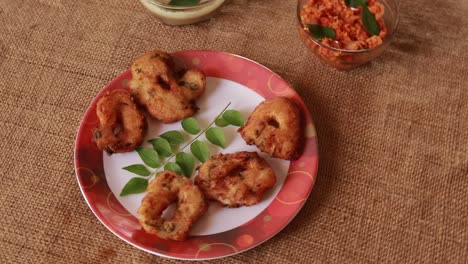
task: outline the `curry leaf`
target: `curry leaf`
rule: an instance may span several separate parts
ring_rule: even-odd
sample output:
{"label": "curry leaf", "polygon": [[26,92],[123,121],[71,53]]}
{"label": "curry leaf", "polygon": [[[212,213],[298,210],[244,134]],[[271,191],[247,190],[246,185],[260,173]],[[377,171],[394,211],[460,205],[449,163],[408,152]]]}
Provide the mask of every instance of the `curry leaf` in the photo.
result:
{"label": "curry leaf", "polygon": [[215,119],[215,124],[219,127],[224,127],[229,125],[229,123],[224,120],[222,116],[220,116]]}
{"label": "curry leaf", "polygon": [[192,155],[188,154],[184,152],[178,152],[176,156],[176,162],[180,167],[181,168],[183,173],[186,177],[190,177],[192,174],[194,168],[195,162],[195,160]]}
{"label": "curry leaf", "polygon": [[137,148],[137,152],[140,157],[146,165],[150,167],[155,168],[159,167],[160,165],[158,153],[153,149],[149,148]]}
{"label": "curry leaf", "polygon": [[380,28],[378,23],[374,16],[371,12],[367,6],[368,5],[363,5],[361,13],[361,17],[364,27],[369,34],[374,35],[379,35],[380,31]]}
{"label": "curry leaf", "polygon": [[181,124],[184,130],[190,134],[194,135],[198,134],[201,130],[196,119],[192,117],[191,117],[184,119],[181,123]]}
{"label": "curry leaf", "polygon": [[220,128],[214,127],[210,127],[206,132],[206,136],[209,141],[215,145],[225,148],[226,146],[226,142],[225,135],[222,129]]}
{"label": "curry leaf", "polygon": [[362,6],[366,5],[367,0],[345,0],[346,5],[350,7],[357,8],[358,6]]}
{"label": "curry leaf", "polygon": [[190,148],[192,153],[199,161],[203,163],[207,160],[210,155],[210,151],[206,143],[198,140],[197,140],[192,143]]}
{"label": "curry leaf", "polygon": [[313,37],[320,40],[324,38],[335,38],[336,34],[333,28],[321,26],[316,24],[307,24],[309,30]]}
{"label": "curry leaf", "polygon": [[178,6],[193,6],[199,4],[200,0],[171,0],[169,3],[169,5]]}
{"label": "curry leaf", "polygon": [[149,176],[150,174],[150,173],[146,167],[144,165],[140,164],[134,164],[121,168],[123,169],[138,175],[143,176]]}
{"label": "curry leaf", "polygon": [[236,126],[240,126],[244,125],[244,120],[242,115],[239,111],[235,110],[228,110],[223,113],[222,117],[228,124]]}
{"label": "curry leaf", "polygon": [[180,166],[176,163],[172,162],[167,162],[164,167],[165,170],[169,170],[177,173],[178,174],[182,174],[182,170]]}
{"label": "curry leaf", "polygon": [[122,190],[120,194],[120,196],[124,196],[129,194],[133,194],[142,193],[146,191],[148,184],[148,180],[146,179],[135,177],[129,180]]}
{"label": "curry leaf", "polygon": [[184,137],[182,133],[180,131],[172,130],[173,131],[168,131],[160,135],[160,137],[165,139],[173,146],[177,146],[183,142],[184,141]]}
{"label": "curry leaf", "polygon": [[167,157],[171,156],[172,153],[170,144],[169,143],[166,139],[162,138],[155,138],[148,141],[153,145],[153,147],[158,153],[159,154],[165,157]]}

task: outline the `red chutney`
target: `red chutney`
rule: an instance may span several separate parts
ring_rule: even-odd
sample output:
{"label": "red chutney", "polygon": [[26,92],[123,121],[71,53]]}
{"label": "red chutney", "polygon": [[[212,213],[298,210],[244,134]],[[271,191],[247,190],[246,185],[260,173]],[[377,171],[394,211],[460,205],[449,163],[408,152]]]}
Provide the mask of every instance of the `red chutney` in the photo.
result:
{"label": "red chutney", "polygon": [[307,24],[316,24],[334,29],[336,34],[334,39],[324,38],[319,41],[324,45],[335,48],[349,50],[357,50],[374,48],[380,45],[387,34],[387,29],[383,21],[384,11],[384,6],[375,0],[367,0],[367,5],[371,13],[374,14],[380,28],[380,32],[378,36],[369,34],[365,29],[361,19],[361,13],[362,7],[354,8],[348,7],[344,0],[309,0],[303,7],[300,13],[301,22],[304,27]]}

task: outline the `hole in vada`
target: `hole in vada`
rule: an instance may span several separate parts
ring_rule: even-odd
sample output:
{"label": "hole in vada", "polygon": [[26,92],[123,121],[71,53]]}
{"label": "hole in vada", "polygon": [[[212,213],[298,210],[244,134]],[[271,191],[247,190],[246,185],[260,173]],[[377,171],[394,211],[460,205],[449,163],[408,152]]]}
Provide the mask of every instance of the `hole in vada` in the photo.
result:
{"label": "hole in vada", "polygon": [[170,90],[171,88],[167,81],[166,81],[162,78],[161,77],[159,74],[156,78],[156,83],[161,86],[164,90]]}
{"label": "hole in vada", "polygon": [[232,169],[232,170],[228,172],[227,176],[230,177],[239,177],[243,178],[243,172],[247,169],[243,166],[238,166]]}
{"label": "hole in vada", "polygon": [[267,123],[269,125],[275,128],[279,128],[279,123],[274,119],[272,118],[268,120]]}
{"label": "hole in vada", "polygon": [[192,83],[188,83],[189,88],[193,91],[195,91],[199,89],[198,85]]}
{"label": "hole in vada", "polygon": [[123,127],[121,123],[120,123],[116,123],[116,125],[113,131],[113,134],[116,135],[118,135],[121,131],[122,133]]}
{"label": "hole in vada", "polygon": [[102,137],[100,136],[102,136],[100,131],[94,131],[94,135],[95,139],[98,139]]}
{"label": "hole in vada", "polygon": [[173,203],[167,207],[163,212],[162,214],[162,218],[166,220],[170,220],[173,219],[174,216],[176,211],[176,203]]}

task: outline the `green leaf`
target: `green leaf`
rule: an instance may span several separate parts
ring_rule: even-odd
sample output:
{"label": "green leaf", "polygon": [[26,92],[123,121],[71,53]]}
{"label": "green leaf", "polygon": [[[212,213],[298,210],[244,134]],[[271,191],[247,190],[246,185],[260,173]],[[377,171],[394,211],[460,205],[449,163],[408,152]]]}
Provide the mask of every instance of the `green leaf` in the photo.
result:
{"label": "green leaf", "polygon": [[210,151],[207,144],[204,142],[197,140],[192,143],[190,148],[192,153],[199,161],[203,163],[208,159],[210,155]]}
{"label": "green leaf", "polygon": [[141,148],[137,148],[137,152],[142,160],[146,165],[150,167],[155,168],[159,167],[160,165],[158,153],[153,149],[149,148],[143,148],[139,147]]}
{"label": "green leaf", "polygon": [[164,170],[169,170],[177,173],[178,174],[182,174],[182,170],[180,166],[176,163],[172,162],[167,162],[164,167]]}
{"label": "green leaf", "polygon": [[368,0],[345,0],[346,5],[350,7],[357,8],[357,7],[366,5],[367,1]]}
{"label": "green leaf", "polygon": [[192,117],[191,117],[184,119],[181,123],[181,124],[184,130],[190,134],[194,135],[198,134],[201,130],[196,119]]}
{"label": "green leaf", "polygon": [[123,169],[138,175],[143,176],[149,176],[150,174],[150,173],[146,167],[144,165],[140,164],[134,164],[121,168]]}
{"label": "green leaf", "polygon": [[215,119],[215,124],[219,127],[224,127],[229,125],[229,123],[224,120],[222,116],[220,116]]}
{"label": "green leaf", "polygon": [[183,142],[185,140],[183,134],[179,131],[171,130],[173,131],[168,131],[160,135],[160,137],[165,139],[173,146],[177,146]]}
{"label": "green leaf", "polygon": [[367,6],[368,5],[364,5],[361,12],[361,17],[364,27],[369,34],[374,35],[379,35],[380,31],[380,28],[378,23],[374,16],[370,11]]}
{"label": "green leaf", "polygon": [[206,132],[206,136],[209,141],[213,144],[222,147],[220,148],[225,148],[226,146],[226,141],[224,132],[221,128],[213,127],[211,128],[209,128]]}
{"label": "green leaf", "polygon": [[193,6],[199,4],[200,0],[171,0],[169,3],[169,5],[178,6]]}
{"label": "green leaf", "polygon": [[242,115],[239,111],[235,110],[228,110],[223,113],[222,117],[228,124],[236,126],[240,126],[244,125],[244,120]]}
{"label": "green leaf", "polygon": [[316,24],[307,24],[309,30],[313,37],[320,40],[326,37],[327,38],[335,38],[336,34],[333,28],[321,26]]}
{"label": "green leaf", "polygon": [[162,138],[155,138],[148,141],[153,145],[153,148],[161,155],[165,157],[168,157],[172,155],[172,152],[171,147],[169,143],[166,139]]}
{"label": "green leaf", "polygon": [[195,160],[192,155],[188,154],[184,152],[181,152],[176,155],[176,162],[180,167],[181,168],[183,173],[186,177],[190,177],[192,174],[194,168],[195,162]]}
{"label": "green leaf", "polygon": [[142,193],[146,191],[148,184],[148,180],[146,179],[135,177],[129,180],[122,190],[120,194],[120,196],[124,196],[129,194],[133,194]]}

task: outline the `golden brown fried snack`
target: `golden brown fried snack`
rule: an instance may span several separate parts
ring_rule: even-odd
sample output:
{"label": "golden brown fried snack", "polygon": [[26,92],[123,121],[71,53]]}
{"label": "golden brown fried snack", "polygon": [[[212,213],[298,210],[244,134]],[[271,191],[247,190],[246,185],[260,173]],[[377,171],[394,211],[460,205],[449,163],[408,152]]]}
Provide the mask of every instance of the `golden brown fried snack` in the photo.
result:
{"label": "golden brown fried snack", "polygon": [[97,106],[96,113],[100,124],[93,131],[93,136],[98,148],[105,151],[110,155],[114,153],[130,152],[142,143],[147,130],[147,123],[145,117],[139,110],[133,101],[129,92],[123,91],[114,91],[105,95],[98,101]]}
{"label": "golden brown fried snack", "polygon": [[304,128],[302,122],[302,117],[300,109],[294,102],[287,98],[283,97],[276,97],[271,99],[267,99],[255,108],[245,125],[241,127],[238,131],[249,146],[255,144],[261,151],[269,154],[274,157],[289,160],[297,159],[300,155],[304,138]]}
{"label": "golden brown fried snack", "polygon": [[206,84],[206,79],[203,73],[196,69],[191,69],[179,72],[174,72],[174,62],[172,57],[163,51],[155,50],[144,54],[135,60],[131,66],[132,78],[129,84],[132,94],[135,98],[138,104],[143,105],[151,116],[165,123],[171,123],[193,115],[199,109],[196,105],[195,100],[203,94]]}
{"label": "golden brown fried snack", "polygon": [[[193,185],[192,181],[171,171],[163,171],[149,184],[146,195],[143,199],[140,207],[138,211],[138,219],[144,230],[149,233],[156,235],[161,238],[166,239],[181,241],[185,240],[188,234],[190,229],[197,220],[206,212],[208,205],[203,194],[197,186]],[[169,220],[164,219],[161,215],[166,208],[174,202],[177,202],[177,207],[173,218]]]}
{"label": "golden brown fried snack", "polygon": [[276,179],[274,172],[264,159],[259,156],[257,152],[248,152],[244,151],[231,154],[218,154],[211,157],[198,168],[199,173],[195,179],[195,184],[198,185],[208,199],[219,201],[223,206],[232,207],[246,206],[257,204],[261,199],[265,191],[275,185]]}

